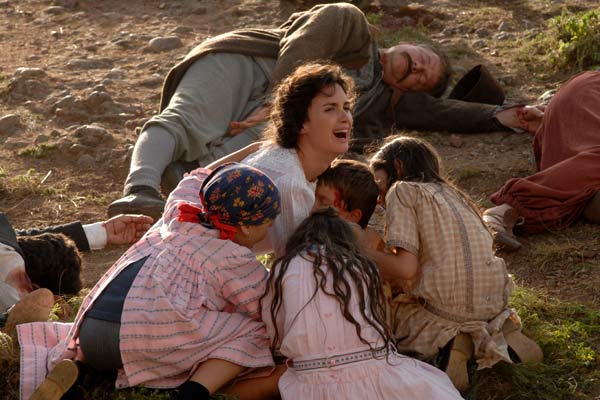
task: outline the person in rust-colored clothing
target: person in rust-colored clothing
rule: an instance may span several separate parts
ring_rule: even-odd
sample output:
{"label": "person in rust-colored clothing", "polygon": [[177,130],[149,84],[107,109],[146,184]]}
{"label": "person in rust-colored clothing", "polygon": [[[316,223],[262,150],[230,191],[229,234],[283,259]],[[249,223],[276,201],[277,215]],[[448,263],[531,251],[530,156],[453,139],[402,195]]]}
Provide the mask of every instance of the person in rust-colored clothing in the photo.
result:
{"label": "person in rust-colored clothing", "polygon": [[534,233],[565,228],[581,217],[593,223],[600,224],[600,71],[588,71],[572,77],[554,96],[542,116],[531,122],[538,126],[534,138],[534,151],[538,172],[525,178],[514,178],[507,181],[501,189],[492,195],[491,199],[497,206],[484,212],[484,219],[496,233],[497,242],[513,250],[521,246],[512,233],[512,229],[516,221],[520,220],[524,232]]}

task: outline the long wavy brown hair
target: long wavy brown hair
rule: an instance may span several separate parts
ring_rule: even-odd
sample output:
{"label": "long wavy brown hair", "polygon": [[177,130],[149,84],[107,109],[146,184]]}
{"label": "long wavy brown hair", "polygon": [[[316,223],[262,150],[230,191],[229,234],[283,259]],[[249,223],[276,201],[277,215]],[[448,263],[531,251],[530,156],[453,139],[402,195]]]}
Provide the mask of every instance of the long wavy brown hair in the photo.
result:
{"label": "long wavy brown hair", "polygon": [[299,67],[278,85],[270,114],[271,123],[265,133],[266,139],[271,139],[284,148],[296,148],[300,132],[308,117],[308,109],[313,99],[320,93],[330,95],[327,88],[333,88],[335,84],[339,84],[352,104],[355,96],[353,80],[343,72],[340,66],[330,64],[314,63],[307,63]]}
{"label": "long wavy brown hair", "polygon": [[[350,308],[351,303],[357,302],[362,317],[382,338],[386,349],[391,342],[391,331],[386,321],[386,305],[382,287],[382,282],[377,265],[360,252],[355,236],[349,223],[339,217],[337,211],[331,207],[317,210],[301,223],[287,242],[285,254],[274,262],[268,281],[266,293],[261,300],[269,293],[273,293],[273,300],[270,306],[270,319],[275,328],[275,335],[272,339],[272,350],[280,348],[282,338],[276,324],[276,318],[282,307],[283,301],[282,283],[291,262],[296,257],[313,260],[313,276],[316,286],[315,291],[304,307],[313,300],[319,290],[336,299],[340,307],[340,311],[346,320],[353,324],[359,339],[373,349],[372,344],[363,338],[361,325],[352,314]],[[333,293],[326,289],[328,278],[333,283]]]}
{"label": "long wavy brown hair", "polygon": [[[386,172],[388,179],[387,185],[388,191],[392,184],[397,181],[420,182],[424,183],[431,182],[443,184],[455,191],[468,207],[470,207],[477,216],[481,217],[481,210],[471,198],[447,178],[443,175],[442,170],[441,159],[434,147],[424,140],[412,137],[396,135],[387,138],[382,146],[371,158],[370,164],[373,171],[380,169]],[[396,167],[394,161],[400,162],[402,176],[399,175]]]}

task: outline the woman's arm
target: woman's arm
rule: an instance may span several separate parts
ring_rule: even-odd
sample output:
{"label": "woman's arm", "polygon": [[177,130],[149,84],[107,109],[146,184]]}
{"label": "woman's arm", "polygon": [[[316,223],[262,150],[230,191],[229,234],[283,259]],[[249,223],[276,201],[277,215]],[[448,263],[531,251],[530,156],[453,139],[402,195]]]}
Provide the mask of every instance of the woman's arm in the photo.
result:
{"label": "woman's arm", "polygon": [[226,163],[231,162],[241,162],[245,158],[259,149],[266,141],[258,141],[260,142],[255,142],[239,150],[221,158],[211,163],[204,168],[212,170]]}

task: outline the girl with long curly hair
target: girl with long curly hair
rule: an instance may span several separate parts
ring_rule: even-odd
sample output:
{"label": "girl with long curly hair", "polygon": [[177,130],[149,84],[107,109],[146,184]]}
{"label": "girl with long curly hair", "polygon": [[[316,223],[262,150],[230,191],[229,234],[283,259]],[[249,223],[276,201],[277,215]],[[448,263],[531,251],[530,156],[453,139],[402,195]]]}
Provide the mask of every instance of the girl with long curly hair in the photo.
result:
{"label": "girl with long curly hair", "polygon": [[423,399],[461,399],[460,395],[443,372],[423,362],[396,354],[391,343],[392,337],[386,321],[386,306],[377,265],[362,254],[350,224],[340,218],[332,207],[316,211],[299,226],[287,242],[285,255],[274,262],[267,285],[267,291],[261,301],[263,319],[270,334],[273,350],[287,358],[288,369],[279,379],[279,388],[282,399],[385,399],[400,398]]}

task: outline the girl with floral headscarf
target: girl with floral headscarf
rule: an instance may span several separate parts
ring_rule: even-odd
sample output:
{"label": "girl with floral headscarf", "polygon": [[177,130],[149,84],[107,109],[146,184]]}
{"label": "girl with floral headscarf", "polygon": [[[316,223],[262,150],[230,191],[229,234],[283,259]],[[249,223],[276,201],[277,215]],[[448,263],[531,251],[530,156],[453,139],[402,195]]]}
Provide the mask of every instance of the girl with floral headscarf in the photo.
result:
{"label": "girl with floral headscarf", "polygon": [[[38,387],[32,398],[57,399],[77,380],[78,364],[72,360],[80,360],[99,370],[118,370],[117,388],[139,385],[156,388],[179,388],[179,399],[208,399],[210,394],[247,369],[273,365],[268,336],[260,317],[259,299],[264,291],[267,272],[249,248],[265,237],[267,230],[280,211],[280,194],[271,179],[254,168],[230,162],[214,170],[199,169],[186,176],[168,199],[162,221],[151,228],[143,238],[126,252],[100,280],[85,299],[73,324],[29,324],[19,326],[23,355],[22,398],[29,398],[33,388]],[[54,367],[44,381],[46,361]]]}

